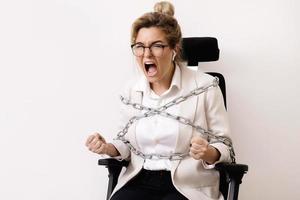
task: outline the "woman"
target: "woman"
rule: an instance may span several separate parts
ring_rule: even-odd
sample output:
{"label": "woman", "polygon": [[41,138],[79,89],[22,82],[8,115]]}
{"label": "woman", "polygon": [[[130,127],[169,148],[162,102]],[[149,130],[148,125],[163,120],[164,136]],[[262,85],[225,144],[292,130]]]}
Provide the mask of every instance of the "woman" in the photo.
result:
{"label": "woman", "polygon": [[[121,110],[120,131],[116,139],[111,143],[107,143],[98,132],[88,137],[86,144],[89,150],[98,154],[104,154],[121,159],[130,160],[129,166],[122,172],[110,200],[132,199],[179,200],[189,199],[196,200],[224,199],[219,191],[219,175],[213,166],[219,162],[232,162],[233,157],[230,139],[228,122],[221,92],[213,77],[203,73],[192,71],[180,65],[181,29],[173,15],[174,11],[172,4],[165,2],[160,2],[155,5],[155,12],[147,13],[140,17],[133,23],[131,39],[133,52],[142,74],[138,81],[128,86],[124,91],[122,98],[124,104]],[[221,138],[230,143],[220,142]]]}

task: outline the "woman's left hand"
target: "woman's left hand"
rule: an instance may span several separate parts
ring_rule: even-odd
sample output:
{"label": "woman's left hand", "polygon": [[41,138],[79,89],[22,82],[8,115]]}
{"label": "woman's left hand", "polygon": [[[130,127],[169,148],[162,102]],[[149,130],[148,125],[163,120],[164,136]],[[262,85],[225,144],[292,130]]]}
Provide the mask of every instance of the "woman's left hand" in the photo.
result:
{"label": "woman's left hand", "polygon": [[208,141],[203,138],[199,136],[194,136],[191,140],[191,145],[189,154],[195,159],[198,160],[202,159],[203,160],[210,164],[212,164],[218,160],[219,160],[220,156],[220,155],[219,151],[215,148],[213,146],[209,145]]}

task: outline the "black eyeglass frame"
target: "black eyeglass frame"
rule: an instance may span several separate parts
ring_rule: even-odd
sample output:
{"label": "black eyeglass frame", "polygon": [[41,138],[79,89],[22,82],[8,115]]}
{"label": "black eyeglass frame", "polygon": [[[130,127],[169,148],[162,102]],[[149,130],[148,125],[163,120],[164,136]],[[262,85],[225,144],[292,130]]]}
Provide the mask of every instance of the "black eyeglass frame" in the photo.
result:
{"label": "black eyeglass frame", "polygon": [[[150,46],[144,46],[139,43],[134,43],[136,44],[133,44],[130,46],[133,54],[134,54],[134,56],[138,57],[142,57],[144,55],[146,47],[147,48],[149,48],[151,54],[156,57],[160,57],[164,54],[163,53],[165,47],[169,47],[169,45],[165,44],[152,43]],[[158,56],[155,56],[152,51],[151,48],[155,45],[160,46],[162,49],[162,55]],[[136,55],[134,52],[134,47],[137,45],[141,45],[139,46],[143,47],[143,53],[140,55]]]}

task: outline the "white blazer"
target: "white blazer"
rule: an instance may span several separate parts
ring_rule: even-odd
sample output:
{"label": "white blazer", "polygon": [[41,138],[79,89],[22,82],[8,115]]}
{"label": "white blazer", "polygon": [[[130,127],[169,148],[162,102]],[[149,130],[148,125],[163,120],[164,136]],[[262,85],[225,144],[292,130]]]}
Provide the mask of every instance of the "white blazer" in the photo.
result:
{"label": "white blazer", "polygon": [[[196,160],[187,155],[184,159],[180,160],[171,161],[172,167],[171,171],[172,179],[174,185],[178,191],[191,200],[211,200],[215,199],[222,200],[223,197],[219,191],[219,172],[212,167],[205,167],[202,160]],[[200,95],[189,98],[179,104],[179,115],[189,119],[206,130],[211,130],[216,134],[221,136],[230,137],[230,133],[228,119],[221,91],[219,87],[212,87]],[[129,166],[121,171],[118,182],[112,194],[113,194],[123,186],[131,179],[139,173],[143,166],[143,159],[140,157],[130,152],[127,146],[119,140],[114,140],[113,143],[121,155],[122,159],[130,160]],[[192,90],[198,87],[205,86],[212,83],[214,77],[204,73],[191,70],[184,66],[180,67],[182,84],[181,95],[187,94]],[[189,152],[190,142],[193,135],[202,135],[190,126],[179,123],[179,133],[175,150],[175,153],[184,153]],[[141,103],[143,94],[139,91],[135,90],[135,85],[131,83],[125,90],[123,95],[132,102]],[[130,117],[137,115],[140,111],[124,105],[121,109],[120,131],[124,126]],[[221,143],[210,144],[218,149],[221,155],[219,160],[215,164],[219,162],[231,162],[229,147]],[[132,145],[137,146],[135,134],[135,122],[129,129],[125,137],[130,141]]]}

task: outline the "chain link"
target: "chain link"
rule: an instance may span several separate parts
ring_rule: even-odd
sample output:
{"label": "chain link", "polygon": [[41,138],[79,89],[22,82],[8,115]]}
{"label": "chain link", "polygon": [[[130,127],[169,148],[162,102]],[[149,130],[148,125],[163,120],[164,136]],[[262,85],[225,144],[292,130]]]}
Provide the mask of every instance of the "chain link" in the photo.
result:
{"label": "chain link", "polygon": [[130,141],[125,139],[125,135],[132,124],[140,119],[155,115],[160,115],[164,117],[169,118],[176,120],[180,123],[190,126],[194,128],[204,136],[205,136],[210,144],[221,142],[229,147],[230,155],[232,162],[235,163],[235,155],[231,139],[227,137],[214,135],[212,131],[206,130],[200,126],[193,124],[190,120],[183,117],[171,114],[165,111],[170,107],[178,104],[184,101],[193,96],[199,95],[205,92],[212,87],[217,87],[219,82],[216,76],[212,83],[207,86],[203,87],[196,88],[186,95],[178,97],[166,104],[156,109],[154,108],[147,107],[141,104],[137,103],[132,103],[127,99],[122,96],[120,98],[125,105],[129,105],[138,110],[142,110],[147,111],[140,115],[135,116],[131,117],[125,126],[117,135],[116,140],[120,140],[127,145],[130,151],[135,154],[145,159],[161,159],[178,160],[182,159],[190,153],[174,153],[166,155],[154,154],[145,154],[140,151],[133,146]]}

